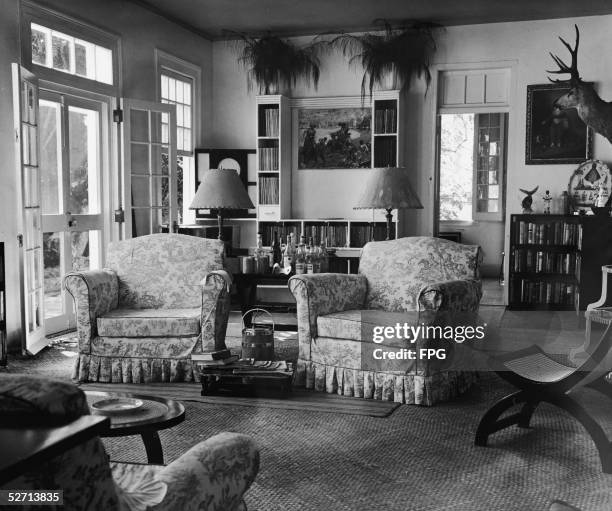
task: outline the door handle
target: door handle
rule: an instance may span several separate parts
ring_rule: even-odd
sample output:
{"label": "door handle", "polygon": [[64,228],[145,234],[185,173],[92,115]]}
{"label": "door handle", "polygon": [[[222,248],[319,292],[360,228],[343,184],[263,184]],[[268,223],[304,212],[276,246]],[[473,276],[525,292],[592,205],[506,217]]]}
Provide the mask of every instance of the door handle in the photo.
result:
{"label": "door handle", "polygon": [[71,228],[75,228],[77,225],[77,220],[72,216],[71,212],[66,212],[67,224],[68,227]]}

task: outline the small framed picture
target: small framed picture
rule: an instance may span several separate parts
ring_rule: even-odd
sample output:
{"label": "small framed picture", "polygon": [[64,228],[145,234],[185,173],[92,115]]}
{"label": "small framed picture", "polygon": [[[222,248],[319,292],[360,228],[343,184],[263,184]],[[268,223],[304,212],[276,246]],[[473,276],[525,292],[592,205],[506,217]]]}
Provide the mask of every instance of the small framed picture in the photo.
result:
{"label": "small framed picture", "polygon": [[550,83],[552,84],[527,85],[527,92],[526,155],[525,164],[562,164],[581,163],[592,157],[592,132],[578,116],[577,112],[574,108],[563,110],[555,105],[556,100],[570,91],[570,86],[563,84]]}

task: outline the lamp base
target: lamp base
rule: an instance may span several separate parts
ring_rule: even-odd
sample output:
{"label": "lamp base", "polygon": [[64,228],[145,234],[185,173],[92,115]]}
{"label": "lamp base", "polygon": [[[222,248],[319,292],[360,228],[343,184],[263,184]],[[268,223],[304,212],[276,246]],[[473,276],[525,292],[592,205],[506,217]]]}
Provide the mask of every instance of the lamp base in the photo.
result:
{"label": "lamp base", "polygon": [[392,208],[386,209],[387,212],[386,217],[386,223],[387,221],[386,230],[386,240],[390,240],[395,238],[394,234],[392,237]]}

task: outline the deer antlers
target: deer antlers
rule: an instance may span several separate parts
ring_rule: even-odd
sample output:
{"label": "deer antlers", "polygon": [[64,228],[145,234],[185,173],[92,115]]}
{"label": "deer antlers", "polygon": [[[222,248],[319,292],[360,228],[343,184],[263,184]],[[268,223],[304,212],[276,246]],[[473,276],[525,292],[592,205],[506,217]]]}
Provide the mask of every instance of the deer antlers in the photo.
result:
{"label": "deer antlers", "polygon": [[572,50],[571,46],[562,38],[558,37],[566,48],[567,48],[571,55],[571,65],[569,66],[558,57],[550,52],[549,53],[552,58],[559,67],[559,70],[553,71],[546,70],[548,73],[557,74],[570,74],[570,80],[551,79],[549,76],[549,80],[554,83],[567,82],[573,80],[580,80],[579,73],[577,67],[577,55],[579,43],[579,30],[576,24],[575,26],[576,38],[575,46]]}

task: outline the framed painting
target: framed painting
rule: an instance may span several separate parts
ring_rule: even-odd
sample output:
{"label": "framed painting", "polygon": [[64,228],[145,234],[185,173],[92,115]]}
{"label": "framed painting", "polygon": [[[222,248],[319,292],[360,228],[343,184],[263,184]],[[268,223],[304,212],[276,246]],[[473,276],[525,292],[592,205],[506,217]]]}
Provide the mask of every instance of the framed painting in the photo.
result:
{"label": "framed painting", "polygon": [[563,164],[580,163],[592,157],[592,132],[578,116],[576,109],[563,110],[555,105],[555,101],[570,90],[566,84],[552,84],[528,85],[527,90],[526,154],[525,164]]}
{"label": "framed painting", "polygon": [[[255,160],[256,154],[255,149],[196,149],[195,152],[196,159],[195,163],[196,167],[196,182],[195,190],[197,191],[204,172],[213,169],[230,169],[234,170],[238,173],[245,188],[249,193],[254,204],[256,204],[255,194],[256,188],[255,174],[256,170]],[[224,210],[224,218],[253,218],[256,216],[254,210]],[[217,210],[196,210],[196,218],[217,218]],[[254,175],[249,177],[249,171]]]}
{"label": "framed painting", "polygon": [[371,167],[371,125],[372,115],[370,107],[342,107],[340,108],[299,108],[297,114],[298,146],[298,169],[336,169],[367,168]]}

